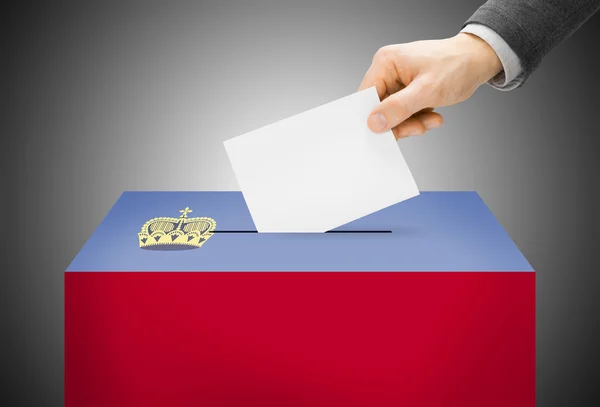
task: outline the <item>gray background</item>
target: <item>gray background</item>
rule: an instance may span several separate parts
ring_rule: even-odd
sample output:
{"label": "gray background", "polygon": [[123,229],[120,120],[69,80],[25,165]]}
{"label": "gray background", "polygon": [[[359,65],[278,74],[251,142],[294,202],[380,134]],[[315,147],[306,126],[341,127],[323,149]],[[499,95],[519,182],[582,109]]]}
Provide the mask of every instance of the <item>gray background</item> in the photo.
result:
{"label": "gray background", "polygon": [[[63,272],[123,190],[238,190],[221,141],[355,92],[377,48],[387,44],[453,36],[482,0],[294,1],[144,2],[53,2],[9,7],[3,15],[2,29],[8,42],[0,62],[3,70],[2,173],[2,265],[0,305],[6,314],[0,334],[3,343],[0,363],[3,385],[10,388],[11,405],[61,405],[63,400]],[[506,94],[485,86],[462,105],[441,109],[447,124],[423,137],[401,140],[400,146],[421,190],[477,190],[538,273],[538,406],[591,406],[598,339],[591,324],[595,316],[598,264],[596,260],[598,217],[592,210],[597,207],[598,168],[596,164],[598,128],[598,48],[600,15],[595,16],[549,56],[524,88]]]}

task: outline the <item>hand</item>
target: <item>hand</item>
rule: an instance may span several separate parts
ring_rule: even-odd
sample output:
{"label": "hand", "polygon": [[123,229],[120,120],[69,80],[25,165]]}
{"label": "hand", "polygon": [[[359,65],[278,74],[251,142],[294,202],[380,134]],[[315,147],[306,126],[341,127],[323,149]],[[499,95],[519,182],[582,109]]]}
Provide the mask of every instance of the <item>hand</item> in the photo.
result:
{"label": "hand", "polygon": [[434,108],[456,104],[469,98],[479,86],[486,82],[502,71],[502,65],[497,55],[485,41],[471,34],[461,33],[454,37],[441,40],[420,41],[383,47],[375,54],[373,61],[360,86],[360,90],[375,86],[382,102],[373,110],[368,119],[368,125],[371,130],[378,133],[392,129],[396,139],[422,134],[426,131],[440,126],[443,122],[443,118],[439,113],[433,112]]}

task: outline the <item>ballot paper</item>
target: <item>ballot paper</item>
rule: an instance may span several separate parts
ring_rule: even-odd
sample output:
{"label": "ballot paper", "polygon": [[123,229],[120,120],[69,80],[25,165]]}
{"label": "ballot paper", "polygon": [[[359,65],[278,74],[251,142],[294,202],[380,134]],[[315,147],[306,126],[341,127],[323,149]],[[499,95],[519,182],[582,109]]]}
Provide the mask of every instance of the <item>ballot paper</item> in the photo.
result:
{"label": "ballot paper", "polygon": [[419,195],[419,191],[392,132],[374,133],[367,127],[367,117],[380,101],[376,89],[372,87],[245,134],[225,141],[224,145],[242,193],[258,232],[297,233],[320,233],[328,231],[397,203]]}

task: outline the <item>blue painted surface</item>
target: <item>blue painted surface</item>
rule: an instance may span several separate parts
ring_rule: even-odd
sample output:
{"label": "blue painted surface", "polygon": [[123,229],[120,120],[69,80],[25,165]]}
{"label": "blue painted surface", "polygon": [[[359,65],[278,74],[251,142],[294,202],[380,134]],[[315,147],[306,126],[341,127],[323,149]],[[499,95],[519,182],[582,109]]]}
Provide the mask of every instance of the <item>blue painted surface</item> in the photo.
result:
{"label": "blue painted surface", "polygon": [[532,272],[532,268],[483,202],[476,192],[423,192],[418,196],[345,225],[335,230],[391,230],[392,233],[338,233],[310,234],[216,233],[200,248],[180,251],[152,251],[140,249],[137,234],[145,222],[154,217],[179,217],[179,210],[189,206],[193,211],[189,217],[209,216],[217,221],[217,230],[256,230],[241,192],[124,192],[66,271],[372,271],[479,271]]}

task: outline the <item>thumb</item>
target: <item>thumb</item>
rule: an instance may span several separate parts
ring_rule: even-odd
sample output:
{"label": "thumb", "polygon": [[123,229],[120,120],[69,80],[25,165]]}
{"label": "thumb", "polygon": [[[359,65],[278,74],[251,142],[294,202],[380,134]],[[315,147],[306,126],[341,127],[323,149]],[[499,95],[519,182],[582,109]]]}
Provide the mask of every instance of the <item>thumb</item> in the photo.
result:
{"label": "thumb", "polygon": [[378,133],[392,129],[416,113],[426,108],[431,107],[427,93],[423,91],[426,88],[423,80],[417,78],[411,82],[408,86],[385,99],[372,111],[368,119],[367,124],[372,131]]}

